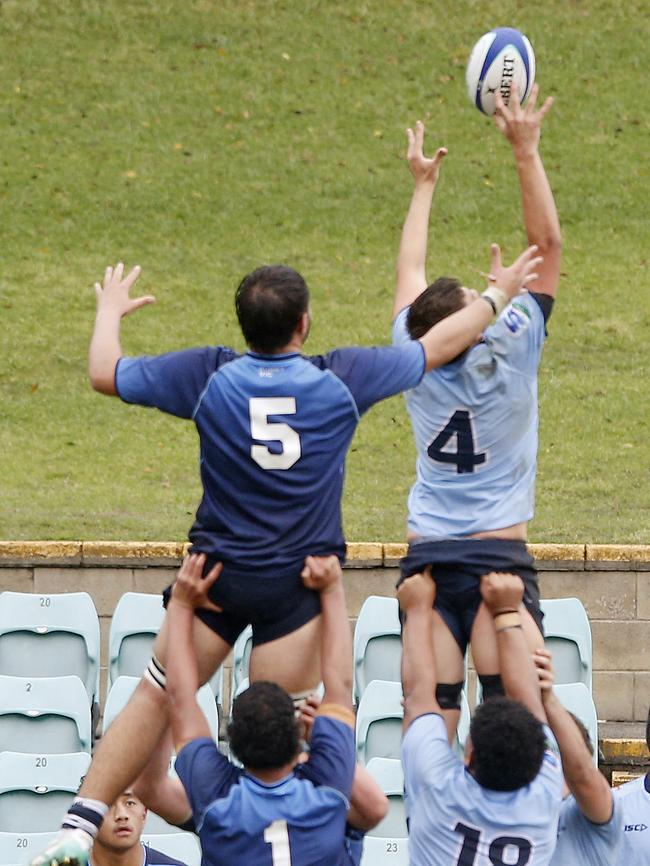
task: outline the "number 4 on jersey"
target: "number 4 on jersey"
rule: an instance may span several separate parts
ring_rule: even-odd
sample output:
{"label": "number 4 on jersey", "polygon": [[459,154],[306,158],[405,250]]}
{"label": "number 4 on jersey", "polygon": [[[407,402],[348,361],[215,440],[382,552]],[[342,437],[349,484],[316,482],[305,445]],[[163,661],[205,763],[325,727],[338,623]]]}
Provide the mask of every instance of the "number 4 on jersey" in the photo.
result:
{"label": "number 4 on jersey", "polygon": [[[474,434],[472,426],[472,419],[468,410],[456,410],[443,428],[432,441],[427,450],[429,457],[436,462],[455,464],[457,473],[471,473],[475,471],[475,467],[486,462],[486,452],[476,453],[474,446]],[[456,439],[456,451],[446,451],[442,450],[455,435]]]}

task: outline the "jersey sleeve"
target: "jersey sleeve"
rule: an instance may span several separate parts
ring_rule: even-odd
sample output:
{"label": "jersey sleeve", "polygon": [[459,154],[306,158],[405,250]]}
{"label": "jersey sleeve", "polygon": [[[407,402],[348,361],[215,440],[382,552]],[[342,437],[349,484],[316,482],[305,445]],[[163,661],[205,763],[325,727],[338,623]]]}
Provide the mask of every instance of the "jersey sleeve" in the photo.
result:
{"label": "jersey sleeve", "polygon": [[342,381],[351,393],[360,415],[377,402],[406,390],[412,389],[420,382],[425,371],[425,357],[423,345],[418,341],[409,341],[402,346],[385,346],[369,348],[345,348],[335,350],[326,355],[312,357],[308,359],[321,369],[328,369]]}
{"label": "jersey sleeve", "polygon": [[314,723],[311,736],[309,760],[295,768],[297,775],[310,781],[315,785],[332,787],[340,792],[348,799],[351,793],[356,761],[353,729],[348,724],[328,715],[318,715]]}
{"label": "jersey sleeve", "polygon": [[415,796],[421,787],[440,780],[447,771],[458,765],[459,759],[454,753],[449,743],[445,724],[440,714],[428,713],[417,718],[410,724],[404,735],[402,743],[402,760],[404,771],[404,784],[410,795]]}
{"label": "jersey sleeve", "polygon": [[402,345],[412,340],[411,339],[407,326],[407,321],[410,307],[403,308],[395,318],[392,325],[392,341],[394,346]]}
{"label": "jersey sleeve", "polygon": [[524,294],[515,298],[502,313],[495,323],[486,330],[485,337],[495,353],[504,357],[509,365],[530,376],[536,375],[546,334],[544,315],[540,306],[530,294]]}
{"label": "jersey sleeve", "polygon": [[190,803],[197,828],[199,830],[202,818],[208,806],[217,799],[227,796],[230,788],[238,782],[242,771],[229,762],[218,750],[216,743],[210,738],[199,738],[186,744],[181,750],[175,762],[175,770],[182,783]]}
{"label": "jersey sleeve", "polygon": [[124,357],[118,361],[115,380],[117,394],[125,402],[158,409],[181,418],[191,419],[198,400],[212,374],[224,364],[239,357],[233,350],[221,347],[207,347],[190,349],[156,356]]}

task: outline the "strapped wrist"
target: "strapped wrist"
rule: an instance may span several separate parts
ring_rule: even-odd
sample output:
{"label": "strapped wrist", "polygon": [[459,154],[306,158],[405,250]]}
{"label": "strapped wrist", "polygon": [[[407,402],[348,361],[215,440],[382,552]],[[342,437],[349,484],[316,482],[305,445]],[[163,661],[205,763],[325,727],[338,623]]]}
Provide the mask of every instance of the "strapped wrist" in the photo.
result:
{"label": "strapped wrist", "polygon": [[479,296],[488,303],[492,308],[495,316],[498,316],[508,304],[510,300],[508,296],[503,290],[496,286],[490,286]]}
{"label": "strapped wrist", "polygon": [[507,629],[517,627],[521,627],[521,618],[519,612],[515,610],[497,612],[493,617],[493,619],[496,631],[498,633]]}

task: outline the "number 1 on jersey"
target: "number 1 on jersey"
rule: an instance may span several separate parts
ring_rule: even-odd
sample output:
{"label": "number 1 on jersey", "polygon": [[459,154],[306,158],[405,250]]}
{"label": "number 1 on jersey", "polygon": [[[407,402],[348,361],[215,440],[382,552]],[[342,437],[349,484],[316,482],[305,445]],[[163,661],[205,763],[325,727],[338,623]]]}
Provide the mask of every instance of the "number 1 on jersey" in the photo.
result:
{"label": "number 1 on jersey", "polygon": [[[473,473],[476,467],[486,462],[486,452],[477,453],[474,449],[474,435],[471,416],[468,410],[456,410],[443,428],[435,437],[427,449],[428,457],[437,462],[455,464],[457,473]],[[456,452],[442,450],[454,435],[456,439]]]}
{"label": "number 1 on jersey", "polygon": [[291,860],[288,830],[286,821],[282,820],[276,820],[264,829],[264,841],[271,845],[272,866],[291,866]]}
{"label": "number 1 on jersey", "polygon": [[251,446],[251,456],[259,466],[266,470],[286,470],[295,464],[301,456],[301,446],[299,434],[287,424],[280,422],[269,422],[268,415],[292,415],[296,413],[296,401],[294,397],[278,398],[250,398],[249,407],[251,434],[252,438],[257,440],[281,442],[282,450],[279,454],[272,452],[267,445],[255,444]]}

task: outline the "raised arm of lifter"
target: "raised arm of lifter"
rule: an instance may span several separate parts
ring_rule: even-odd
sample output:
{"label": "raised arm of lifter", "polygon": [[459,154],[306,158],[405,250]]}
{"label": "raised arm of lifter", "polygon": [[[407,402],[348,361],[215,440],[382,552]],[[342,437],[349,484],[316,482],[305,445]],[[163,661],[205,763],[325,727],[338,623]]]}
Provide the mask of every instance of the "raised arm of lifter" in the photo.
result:
{"label": "raised arm of lifter", "polygon": [[544,260],[539,270],[539,277],[534,291],[555,297],[560,275],[560,264],[562,240],[557,210],[549,182],[539,152],[539,146],[542,122],[553,104],[552,97],[545,100],[541,108],[537,109],[538,88],[535,84],[525,108],[521,106],[516,85],[513,85],[509,105],[505,105],[499,93],[495,97],[496,107],[495,124],[511,144],[516,163],[521,191],[524,221],[529,244],[536,244]]}
{"label": "raised arm of lifter", "polygon": [[97,306],[95,324],[89,350],[88,371],[91,384],[94,390],[109,395],[115,395],[115,372],[117,364],[122,355],[120,339],[120,325],[122,317],[156,300],[149,294],[132,300],[129,295],[130,290],[140,275],[140,269],[137,265],[124,278],[124,264],[118,263],[115,268],[107,267],[102,284],[95,283]]}
{"label": "raised arm of lifter", "polygon": [[403,228],[397,263],[397,280],[393,311],[393,319],[403,309],[411,304],[427,286],[426,273],[426,263],[428,227],[433,195],[437,184],[441,162],[447,154],[447,148],[440,147],[433,158],[426,158],[423,153],[424,129],[422,122],[418,120],[415,130],[407,129],[408,146],[407,155],[410,170],[414,180],[414,190]]}
{"label": "raised arm of lifter", "polygon": [[400,585],[397,592],[398,603],[405,616],[402,633],[402,669],[401,673],[404,698],[404,720],[403,727],[405,731],[416,718],[427,713],[440,713],[440,708],[435,697],[437,683],[437,679],[433,641],[433,606],[436,588],[430,574],[417,574],[405,579]]}

